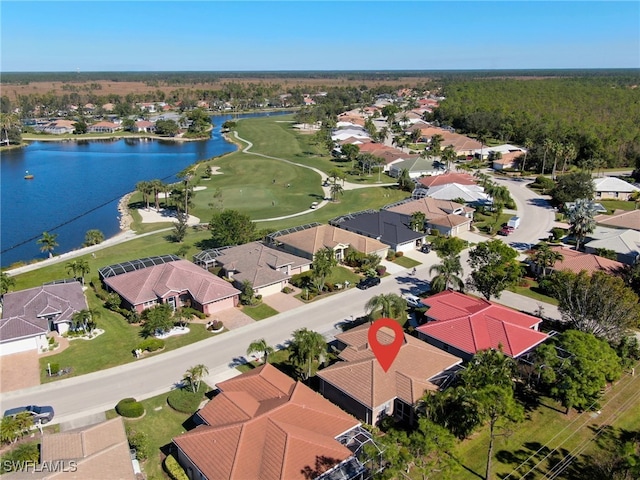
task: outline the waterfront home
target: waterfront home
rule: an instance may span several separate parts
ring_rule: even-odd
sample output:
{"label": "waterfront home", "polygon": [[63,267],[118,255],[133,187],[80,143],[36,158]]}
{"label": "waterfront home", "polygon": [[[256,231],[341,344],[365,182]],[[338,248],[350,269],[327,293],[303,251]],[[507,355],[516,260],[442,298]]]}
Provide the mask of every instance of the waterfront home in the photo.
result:
{"label": "waterfront home", "polygon": [[88,309],[87,302],[80,282],[74,281],[67,283],[51,284],[14,292],[5,293],[2,298],[2,317],[0,321],[0,356],[15,353],[33,350],[41,351],[48,348],[47,333],[55,331],[62,334],[68,331],[71,325],[73,314],[79,311]]}
{"label": "waterfront home", "polygon": [[116,131],[121,129],[122,127],[118,124],[106,121],[102,121],[88,127],[87,131],[90,133],[113,133]]}

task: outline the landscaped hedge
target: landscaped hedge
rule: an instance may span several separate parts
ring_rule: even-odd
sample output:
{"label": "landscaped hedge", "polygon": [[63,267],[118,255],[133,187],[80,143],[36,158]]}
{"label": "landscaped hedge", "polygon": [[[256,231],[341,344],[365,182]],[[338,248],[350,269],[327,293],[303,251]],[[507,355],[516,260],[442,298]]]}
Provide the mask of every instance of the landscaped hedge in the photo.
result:
{"label": "landscaped hedge", "polygon": [[136,401],[135,398],[125,398],[120,401],[116,406],[116,412],[120,415],[124,417],[131,418],[137,418],[143,415],[145,411],[144,407],[141,403]]}
{"label": "landscaped hedge", "polygon": [[137,349],[141,350],[145,350],[151,352],[161,349],[166,345],[164,340],[152,337],[149,337],[138,344]]}
{"label": "landscaped hedge", "polygon": [[183,413],[192,414],[197,411],[203,398],[205,388],[202,386],[204,385],[201,381],[199,390],[196,392],[191,391],[190,387],[180,388],[172,390],[168,395],[167,400],[169,406],[175,410]]}
{"label": "landscaped hedge", "polygon": [[166,472],[172,480],[189,480],[187,475],[176,459],[172,453],[164,459],[164,468]]}
{"label": "landscaped hedge", "polygon": [[151,452],[151,448],[149,439],[147,433],[133,429],[127,429],[126,435],[129,443],[130,447],[136,450],[136,458],[141,461],[146,460],[149,456]]}

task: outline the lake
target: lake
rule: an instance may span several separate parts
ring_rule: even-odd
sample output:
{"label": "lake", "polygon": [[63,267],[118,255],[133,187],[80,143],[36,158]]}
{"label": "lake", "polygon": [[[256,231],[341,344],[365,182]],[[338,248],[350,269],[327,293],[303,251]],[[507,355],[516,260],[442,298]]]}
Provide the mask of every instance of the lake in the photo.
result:
{"label": "lake", "polygon": [[[198,161],[222,155],[236,150],[236,146],[221,137],[221,124],[233,117],[229,115],[211,117],[215,125],[211,139],[193,142],[179,142],[156,140],[132,139],[50,142],[34,142],[23,148],[3,152],[0,167],[0,227],[1,265],[5,267],[17,262],[47,257],[36,242],[44,231],[58,234],[56,253],[62,253],[81,247],[86,233],[89,229],[100,229],[108,238],[120,232],[117,205],[121,197],[134,190],[137,182],[159,178],[168,184],[177,181],[176,173]],[[240,115],[239,118],[283,114],[288,112]],[[26,171],[35,176],[32,180],[23,179]]]}

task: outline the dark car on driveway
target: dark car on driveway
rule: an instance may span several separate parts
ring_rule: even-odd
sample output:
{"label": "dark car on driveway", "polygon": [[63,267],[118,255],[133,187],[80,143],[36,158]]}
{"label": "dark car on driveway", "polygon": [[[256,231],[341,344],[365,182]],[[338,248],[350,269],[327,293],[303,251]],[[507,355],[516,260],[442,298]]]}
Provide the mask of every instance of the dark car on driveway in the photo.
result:
{"label": "dark car on driveway", "polygon": [[26,406],[9,409],[4,412],[4,417],[14,417],[18,415],[23,413],[27,413],[31,415],[33,419],[34,424],[40,422],[43,424],[50,422],[54,416],[54,409],[50,406],[43,406],[29,405],[31,406]]}
{"label": "dark car on driveway", "polygon": [[356,285],[358,289],[365,290],[373,286],[379,285],[381,281],[379,277],[368,277],[363,279]]}

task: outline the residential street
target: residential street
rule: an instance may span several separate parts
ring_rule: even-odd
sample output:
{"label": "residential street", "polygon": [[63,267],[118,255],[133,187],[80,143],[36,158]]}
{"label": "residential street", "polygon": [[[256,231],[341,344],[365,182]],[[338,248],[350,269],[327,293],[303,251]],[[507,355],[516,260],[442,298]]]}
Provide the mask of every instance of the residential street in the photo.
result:
{"label": "residential street", "polygon": [[[371,296],[383,293],[417,293],[426,289],[430,266],[440,262],[435,253],[424,254],[416,251],[408,255],[422,262],[415,276],[409,275],[408,270],[387,262],[389,275],[383,279],[381,284],[363,292],[355,288],[275,316],[182,348],[115,368],[18,391],[2,393],[2,409],[29,404],[52,405],[56,412],[54,423],[76,419],[113,408],[120,399],[127,397],[144,399],[167,391],[180,381],[185,371],[192,366],[201,363],[208,367],[210,384],[235,374],[234,365],[243,361],[246,348],[254,339],[265,338],[270,345],[283,345],[294,330],[304,327],[323,333],[328,338],[339,331],[335,328],[341,323],[362,315],[365,303]],[[499,237],[514,246],[537,242],[539,238],[546,237],[553,222],[553,211],[543,199],[524,187],[524,182],[500,179],[499,182],[508,185],[518,207],[518,213],[522,220],[520,228],[509,237]],[[545,317],[560,318],[556,307],[505,291],[498,302],[523,311],[535,314],[542,305]],[[483,241],[484,237],[470,232],[464,236],[473,242]],[[467,263],[468,251],[461,256],[466,275],[469,271]]]}

